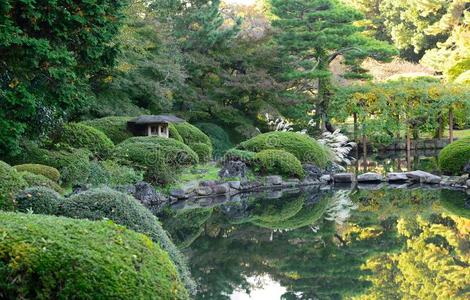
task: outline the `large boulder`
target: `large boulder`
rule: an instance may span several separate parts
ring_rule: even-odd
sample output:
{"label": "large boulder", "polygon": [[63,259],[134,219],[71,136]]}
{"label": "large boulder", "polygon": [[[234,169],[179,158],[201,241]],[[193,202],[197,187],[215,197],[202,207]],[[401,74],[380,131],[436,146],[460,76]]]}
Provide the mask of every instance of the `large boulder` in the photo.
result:
{"label": "large boulder", "polygon": [[337,173],[332,176],[335,183],[351,183],[355,181],[355,175],[351,173]]}
{"label": "large boulder", "polygon": [[245,163],[241,161],[231,160],[227,161],[225,161],[223,167],[219,172],[219,176],[223,178],[232,177],[245,177],[245,175],[247,171],[247,167]]}
{"label": "large boulder", "polygon": [[282,177],[277,175],[274,175],[270,176],[265,176],[266,184],[271,186],[276,185],[281,185],[283,180],[282,181]]}
{"label": "large boulder", "polygon": [[374,183],[383,181],[383,177],[381,174],[370,172],[362,174],[361,174],[357,176],[357,181],[363,183],[367,183],[369,182]]}
{"label": "large boulder", "polygon": [[441,181],[441,177],[430,173],[419,170],[415,171],[407,172],[406,175],[411,181],[415,182],[431,184],[439,184]]}
{"label": "large boulder", "polygon": [[408,180],[408,176],[404,173],[400,173],[393,172],[386,174],[386,178],[388,182],[403,182]]}
{"label": "large boulder", "polygon": [[155,188],[150,184],[146,182],[139,182],[134,185],[134,193],[131,194],[145,206],[152,209],[153,211],[157,210],[158,211],[162,208],[169,203],[169,199],[168,199],[162,194],[155,190]]}
{"label": "large boulder", "polygon": [[313,164],[303,164],[302,167],[304,171],[305,177],[307,179],[318,179],[322,176],[323,172],[323,170],[317,166]]}

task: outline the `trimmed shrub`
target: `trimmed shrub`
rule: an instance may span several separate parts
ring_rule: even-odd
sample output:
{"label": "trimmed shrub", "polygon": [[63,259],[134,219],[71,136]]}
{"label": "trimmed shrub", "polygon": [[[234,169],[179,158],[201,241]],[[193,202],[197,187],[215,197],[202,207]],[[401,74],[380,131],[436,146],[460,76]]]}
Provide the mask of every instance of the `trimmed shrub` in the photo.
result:
{"label": "trimmed shrub", "polygon": [[312,163],[321,168],[326,167],[327,163],[331,161],[331,156],[326,148],[320,144],[315,140],[307,135],[291,132],[280,132],[276,131],[258,135],[240,144],[238,148],[243,150],[247,150],[255,152],[259,152],[263,150],[271,149],[284,150],[294,155],[301,163]]}
{"label": "trimmed shrub", "polygon": [[143,171],[137,171],[132,168],[128,166],[123,166],[112,160],[107,160],[105,161],[95,161],[91,162],[90,174],[87,182],[94,186],[105,185],[112,185],[110,186],[133,184],[143,180]]}
{"label": "trimmed shrub", "polygon": [[0,287],[0,295],[6,299],[156,299],[169,300],[190,298],[180,281],[174,266],[165,252],[145,236],[108,221],[93,222],[86,220],[75,220],[61,217],[15,213],[0,213]]}
{"label": "trimmed shrub", "polygon": [[59,213],[64,216],[75,218],[84,218],[94,220],[109,219],[128,228],[147,235],[155,242],[160,244],[161,247],[169,253],[171,258],[175,264],[187,288],[194,289],[194,285],[184,259],[181,254],[173,243],[169,238],[156,217],[138,201],[129,195],[106,188],[89,190],[66,198],[61,205]]}
{"label": "trimmed shrub", "polygon": [[198,155],[199,161],[200,162],[202,163],[210,161],[212,157],[212,150],[213,150],[211,146],[203,143],[195,143],[190,145],[190,148]]}
{"label": "trimmed shrub", "polygon": [[233,147],[233,145],[230,140],[228,133],[221,127],[215,124],[211,123],[199,123],[194,125],[205,133],[210,139],[212,143],[214,155],[217,157],[221,157],[227,150]]}
{"label": "trimmed shrub", "polygon": [[52,215],[57,214],[60,203],[63,201],[62,196],[55,191],[49,188],[45,187],[33,187],[25,190],[17,194],[16,199],[16,210],[23,212],[29,212],[31,211],[36,214],[47,214]]}
{"label": "trimmed shrub", "polygon": [[251,165],[254,163],[256,153],[254,152],[232,148],[225,153],[224,158],[225,161],[231,160],[238,161],[242,161],[246,163],[244,164]]}
{"label": "trimmed shrub", "polygon": [[127,126],[127,122],[132,119],[132,117],[122,116],[111,116],[97,119],[89,120],[81,122],[81,123],[92,127],[99,130],[105,134],[115,145],[133,136],[133,134],[128,130]]}
{"label": "trimmed shrub", "polygon": [[46,187],[51,189],[59,193],[63,193],[63,189],[60,186],[60,185],[46,177],[42,175],[34,174],[29,172],[23,171],[25,172],[20,172],[21,177],[27,182],[28,187]]}
{"label": "trimmed shrub", "polygon": [[115,157],[121,162],[129,165],[138,170],[145,171],[144,178],[148,181],[155,183],[165,183],[173,181],[182,168],[199,162],[198,155],[190,148],[186,145],[173,139],[158,137],[133,137],[123,142],[117,146],[114,153]]}
{"label": "trimmed shrub", "polygon": [[101,131],[90,126],[84,124],[76,123],[69,123],[64,126],[57,141],[68,145],[73,148],[84,148],[89,150],[96,156],[103,158],[107,157],[112,151],[114,146],[113,142]]}
{"label": "trimmed shrub", "polygon": [[168,127],[169,133],[169,137],[174,139],[180,142],[184,143],[183,139],[179,133],[178,132],[174,124],[170,123],[169,123]]}
{"label": "trimmed shrub", "polygon": [[448,145],[440,151],[438,158],[439,167],[441,171],[447,174],[456,175],[462,175],[464,166],[470,161],[470,138],[463,138],[465,139],[458,140]]}
{"label": "trimmed shrub", "polygon": [[198,128],[186,122],[182,122],[184,123],[175,123],[174,125],[179,134],[182,138],[185,144],[189,146],[192,144],[197,143],[203,143],[211,146],[211,142],[209,137],[205,134]]}
{"label": "trimmed shrub", "polygon": [[27,186],[26,182],[16,170],[6,163],[0,160],[0,210],[9,210],[13,209],[14,205],[14,198],[15,194],[23,189]]}
{"label": "trimmed shrub", "polygon": [[22,165],[18,165],[14,166],[15,169],[20,172],[24,171],[29,172],[35,174],[44,176],[55,182],[58,182],[60,178],[60,173],[56,168],[40,164],[20,164]]}
{"label": "trimmed shrub", "polygon": [[294,176],[299,178],[303,178],[304,172],[300,161],[292,154],[286,151],[282,150],[263,150],[255,155],[255,169],[258,169],[259,172],[266,174],[274,174],[286,176]]}

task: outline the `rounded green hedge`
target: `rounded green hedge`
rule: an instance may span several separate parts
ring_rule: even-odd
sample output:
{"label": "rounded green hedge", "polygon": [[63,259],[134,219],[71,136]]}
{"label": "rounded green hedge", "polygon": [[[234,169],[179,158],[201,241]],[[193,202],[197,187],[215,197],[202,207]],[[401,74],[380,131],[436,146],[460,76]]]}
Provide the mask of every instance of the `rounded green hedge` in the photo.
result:
{"label": "rounded green hedge", "polygon": [[14,166],[15,169],[20,172],[24,171],[29,172],[35,174],[44,176],[55,182],[58,182],[60,178],[60,173],[57,169],[53,167],[40,164],[20,164],[22,165],[18,165]]}
{"label": "rounded green hedge", "polygon": [[199,162],[198,155],[188,146],[174,139],[165,138],[164,137],[134,137],[127,140],[116,146],[114,153],[115,158],[121,162],[129,165],[136,169],[146,172],[144,176],[146,180],[155,183],[165,183],[173,181],[182,168]]}
{"label": "rounded green hedge", "polygon": [[93,222],[86,220],[76,220],[60,217],[14,213],[0,213],[0,295],[6,299],[157,299],[168,300],[189,298],[168,255],[144,235],[132,231],[108,221]]}
{"label": "rounded green hedge", "polygon": [[470,162],[470,138],[463,138],[465,139],[458,140],[448,145],[440,151],[438,158],[439,167],[441,171],[447,174],[454,175],[461,175],[463,171],[465,165]]}
{"label": "rounded green hedge", "polygon": [[174,125],[176,129],[186,145],[190,145],[196,143],[203,143],[209,145],[211,145],[211,141],[209,137],[205,134],[198,128],[197,127],[186,122],[182,122],[184,123],[174,123]]}
{"label": "rounded green hedge", "polygon": [[32,212],[36,214],[42,214],[53,215],[57,213],[60,204],[63,200],[62,196],[55,191],[49,188],[45,187],[33,187],[25,190],[21,192],[16,195],[16,210],[23,212]]}
{"label": "rounded green hedge", "polygon": [[221,127],[216,124],[210,123],[199,123],[194,125],[197,127],[210,138],[212,144],[214,149],[213,151],[216,156],[220,157],[229,149],[233,147],[233,145],[230,140],[228,133]]}
{"label": "rounded green hedge", "polygon": [[92,127],[99,130],[105,134],[115,145],[133,136],[131,132],[127,129],[127,122],[132,119],[132,117],[122,116],[110,116],[106,117],[97,119],[89,120],[81,122],[81,123]]}
{"label": "rounded green hedge", "polygon": [[286,176],[294,176],[300,178],[304,178],[304,172],[300,161],[292,154],[286,151],[282,150],[264,150],[255,154],[255,171],[258,171],[264,174],[274,174]]}
{"label": "rounded green hedge", "polygon": [[27,182],[22,178],[20,173],[15,169],[6,163],[0,160],[0,210],[12,210],[14,206],[14,198],[16,193],[27,187]]}
{"label": "rounded green hedge", "polygon": [[97,129],[87,125],[79,123],[69,123],[64,126],[57,141],[68,145],[73,148],[82,148],[86,149],[90,151],[95,155],[104,158],[108,156],[112,151],[114,147],[114,145],[112,141],[101,131]]}
{"label": "rounded green hedge", "polygon": [[170,123],[168,124],[169,136],[169,137],[174,139],[180,142],[184,143],[184,141],[183,139],[177,130],[174,124]]}
{"label": "rounded green hedge", "polygon": [[256,153],[251,151],[242,150],[234,148],[227,150],[224,156],[224,160],[229,161],[227,160],[242,161],[246,163],[244,164],[251,165],[254,163]]}
{"label": "rounded green hedge", "polygon": [[190,145],[190,148],[198,155],[199,161],[200,162],[202,163],[210,161],[212,157],[212,150],[213,150],[211,146],[203,143],[195,143]]}
{"label": "rounded green hedge", "polygon": [[20,174],[25,181],[27,182],[28,186],[29,187],[33,187],[37,186],[50,188],[51,189],[59,193],[63,193],[63,190],[60,186],[60,185],[46,177],[45,176],[23,171],[24,172],[20,172]]}
{"label": "rounded green hedge", "polygon": [[60,207],[59,214],[65,216],[73,218],[84,218],[94,220],[109,219],[128,228],[147,235],[155,242],[168,252],[176,266],[186,287],[192,291],[196,286],[192,280],[184,259],[179,251],[169,238],[156,217],[138,201],[129,195],[106,188],[102,189],[93,189],[65,198]]}
{"label": "rounded green hedge", "polygon": [[242,150],[247,150],[255,152],[259,152],[263,150],[271,149],[284,150],[296,156],[299,161],[303,163],[312,163],[322,168],[326,166],[331,160],[331,156],[326,148],[315,140],[307,135],[293,132],[279,132],[271,132],[258,135],[240,144],[238,148]]}

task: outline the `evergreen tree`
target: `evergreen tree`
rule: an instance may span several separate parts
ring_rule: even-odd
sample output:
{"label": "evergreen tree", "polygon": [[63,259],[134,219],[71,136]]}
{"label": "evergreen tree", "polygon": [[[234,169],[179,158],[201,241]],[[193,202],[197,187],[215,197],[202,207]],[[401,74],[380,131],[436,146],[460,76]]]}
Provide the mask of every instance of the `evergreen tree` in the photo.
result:
{"label": "evergreen tree", "polygon": [[315,97],[317,124],[325,128],[329,121],[327,114],[332,88],[330,80],[331,74],[329,67],[331,62],[338,56],[343,56],[346,64],[350,67],[350,71],[345,76],[355,78],[366,78],[366,71],[359,66],[360,62],[367,57],[372,57],[378,60],[386,60],[396,52],[387,44],[368,37],[362,33],[362,28],[355,25],[355,22],[362,19],[362,15],[357,11],[334,0],[317,0],[313,1],[307,0],[272,0],[272,10],[276,18],[273,22],[274,26],[278,28],[277,40],[283,50],[284,55],[291,58],[290,68],[284,72],[285,79],[295,81],[296,88],[303,93],[309,93]]}

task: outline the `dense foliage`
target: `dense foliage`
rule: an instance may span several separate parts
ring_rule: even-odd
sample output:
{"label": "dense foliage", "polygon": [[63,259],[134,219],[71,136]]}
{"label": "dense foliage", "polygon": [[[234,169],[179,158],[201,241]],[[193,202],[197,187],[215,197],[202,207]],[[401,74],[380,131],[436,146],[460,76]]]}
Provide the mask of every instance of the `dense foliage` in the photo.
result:
{"label": "dense foliage", "polygon": [[168,252],[171,258],[175,264],[182,279],[186,287],[192,291],[195,288],[193,283],[183,257],[169,238],[161,226],[157,218],[147,209],[135,199],[131,196],[109,189],[95,189],[76,194],[64,199],[60,206],[59,213],[61,215],[73,218],[96,220],[108,219],[113,221],[128,228],[147,235],[164,250]]}
{"label": "dense foliage", "polygon": [[264,150],[255,154],[255,167],[257,171],[263,174],[273,174],[287,176],[287,177],[291,176],[301,178],[303,178],[304,174],[302,166],[300,161],[292,154],[286,151],[282,150]]}
{"label": "dense foliage", "polygon": [[16,201],[15,210],[26,213],[31,213],[49,215],[53,215],[57,214],[60,205],[63,200],[60,194],[53,190],[47,187],[31,187],[33,188],[28,188],[17,194]]}
{"label": "dense foliage", "polygon": [[470,162],[470,138],[466,138],[461,140],[456,141],[450,144],[440,151],[438,159],[439,167],[443,172],[454,175],[461,175],[465,166]]}
{"label": "dense foliage", "polygon": [[42,175],[32,173],[25,171],[21,172],[20,173],[21,177],[26,181],[28,187],[46,187],[51,189],[59,193],[63,193],[64,191],[63,190],[58,183],[53,181],[46,177]]}
{"label": "dense foliage", "polygon": [[56,168],[44,165],[38,164],[20,164],[22,165],[18,165],[14,166],[15,169],[20,172],[24,171],[39,175],[42,175],[46,177],[55,182],[58,182],[60,178],[60,173]]}
{"label": "dense foliage", "polygon": [[104,133],[113,143],[117,144],[123,141],[128,138],[132,137],[132,133],[127,129],[127,122],[132,119],[131,117],[119,116],[112,116],[90,120],[85,121],[81,122],[86,125],[90,126]]}
{"label": "dense foliage", "polygon": [[0,180],[1,178],[0,187],[0,210],[11,210],[13,207],[15,194],[20,191],[27,186],[27,184],[19,172],[6,163],[0,160]]}
{"label": "dense foliage", "polygon": [[269,133],[261,134],[251,139],[241,143],[238,147],[239,149],[257,152],[269,149],[284,150],[294,155],[297,159],[303,163],[313,163],[320,167],[325,167],[330,160],[330,155],[327,149],[325,148],[315,140],[307,135],[291,132],[271,132]]}
{"label": "dense foliage", "polygon": [[0,232],[3,237],[0,243],[0,297],[10,299],[44,299],[75,298],[79,299],[96,298],[107,298],[124,299],[135,298],[144,299],[157,298],[169,300],[178,299],[188,299],[188,294],[178,278],[177,271],[166,253],[144,235],[128,230],[109,221],[91,222],[87,220],[75,220],[59,217],[26,214],[0,213]]}

